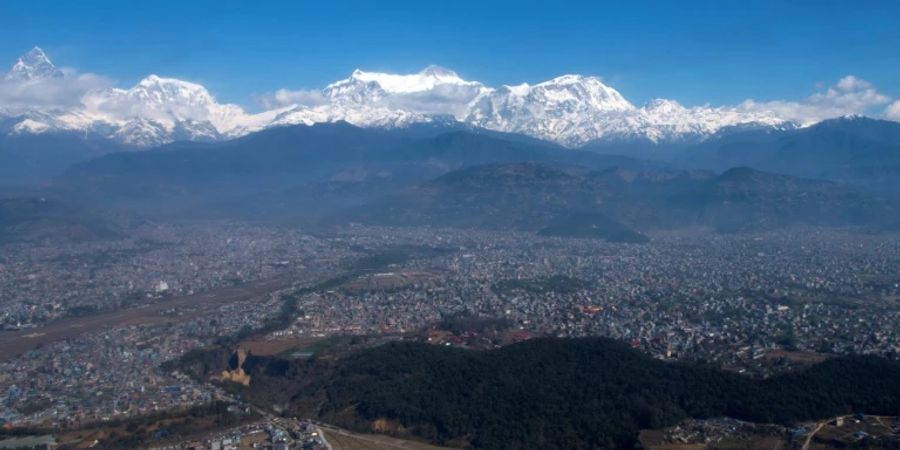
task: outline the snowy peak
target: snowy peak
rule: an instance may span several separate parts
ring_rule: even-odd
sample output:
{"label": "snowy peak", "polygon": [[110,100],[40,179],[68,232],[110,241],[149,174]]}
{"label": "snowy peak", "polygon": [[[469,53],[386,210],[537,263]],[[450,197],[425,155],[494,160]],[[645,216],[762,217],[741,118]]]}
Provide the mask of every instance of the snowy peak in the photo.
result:
{"label": "snowy peak", "polygon": [[10,70],[4,78],[11,81],[25,81],[50,78],[62,78],[64,75],[50,60],[41,48],[36,46],[24,55],[18,58]]}
{"label": "snowy peak", "polygon": [[374,72],[366,72],[358,69],[354,71],[348,79],[329,85],[329,88],[347,82],[375,83],[387,93],[396,94],[405,94],[432,90],[443,85],[472,86],[482,86],[477,82],[465,81],[456,73],[448,69],[439,66],[431,65],[417,73],[403,75]]}
{"label": "snowy peak", "polygon": [[155,74],[151,74],[138,82],[137,86],[143,88],[152,90],[179,89],[183,89],[201,91],[207,91],[203,86],[174,78],[164,78]]}
{"label": "snowy peak", "polygon": [[636,108],[616,90],[602,83],[599,78],[576,75],[565,75],[534,85],[525,83],[515,86],[505,86],[495,90],[487,90],[474,101],[467,117],[468,120],[485,127],[495,127],[514,126],[510,121],[554,120],[561,121],[579,121],[616,112],[631,111]]}
{"label": "snowy peak", "polygon": [[687,112],[686,108],[676,101],[667,99],[653,99],[646,104],[643,109],[651,113],[664,114],[677,114]]}
{"label": "snowy peak", "polygon": [[616,90],[606,85],[596,77],[569,74],[561,76],[535,85],[523,84],[516,86],[505,86],[499,89],[486,91],[472,102],[464,121],[485,128],[525,134],[562,143],[571,146],[577,146],[608,134],[607,127],[622,117],[635,111],[635,107]]}
{"label": "snowy peak", "polygon": [[[339,111],[354,107],[361,109],[352,114],[356,119],[365,119],[365,110],[376,111],[386,109],[404,114],[390,114],[396,117],[407,117],[409,121],[413,117],[439,115],[444,116],[448,115],[460,119],[466,116],[469,103],[488,88],[480,83],[463,79],[456,73],[443,67],[431,65],[419,72],[410,74],[393,74],[355,70],[349,78],[328,85],[323,91],[323,96]],[[380,123],[382,118],[370,117],[362,121],[366,123]]]}
{"label": "snowy peak", "polygon": [[634,106],[629,102],[616,90],[606,85],[597,77],[568,74],[538,84],[532,87],[530,94],[538,97],[543,100],[556,104],[567,102],[583,103],[588,107],[597,111],[626,111],[633,110]]}
{"label": "snowy peak", "polygon": [[345,102],[375,104],[383,101],[393,95],[411,95],[430,91],[445,85],[481,85],[463,80],[454,72],[437,66],[430,66],[418,73],[401,75],[376,72],[368,72],[357,69],[352,72],[349,78],[328,85],[323,92],[325,97],[334,101]]}
{"label": "snowy peak", "polygon": [[150,75],[142,80],[135,86],[125,92],[129,95],[138,97],[145,101],[164,106],[168,104],[187,104],[205,107],[216,104],[215,100],[205,87],[201,85],[173,78],[165,78],[154,75]]}
{"label": "snowy peak", "polygon": [[349,78],[329,85],[323,92],[324,97],[334,101],[356,103],[360,104],[367,103],[374,103],[379,102],[385,98],[388,94],[380,85],[377,81],[371,80],[366,80],[364,76],[356,76],[363,73],[357,70]]}
{"label": "snowy peak", "polygon": [[419,73],[425,76],[430,76],[440,78],[452,79],[461,80],[461,79],[457,73],[449,69],[436,65],[429,65]]}
{"label": "snowy peak", "polygon": [[[132,130],[140,137],[135,141],[156,144],[167,142],[179,137],[197,137],[201,140],[214,139],[226,134],[242,124],[247,115],[239,106],[218,103],[204,86],[181,80],[150,75],[130,89],[109,89],[89,93],[82,98],[84,109],[81,113],[95,120],[115,124],[126,130]],[[115,137],[120,140],[129,141],[119,134]]]}

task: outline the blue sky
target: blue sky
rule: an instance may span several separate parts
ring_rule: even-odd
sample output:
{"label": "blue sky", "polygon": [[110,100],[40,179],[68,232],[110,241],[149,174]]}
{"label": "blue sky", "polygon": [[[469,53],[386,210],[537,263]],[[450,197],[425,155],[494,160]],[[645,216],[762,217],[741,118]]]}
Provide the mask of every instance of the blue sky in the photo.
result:
{"label": "blue sky", "polygon": [[108,76],[126,86],[151,73],[197,81],[207,86],[220,100],[251,106],[255,97],[279,88],[317,88],[348,75],[355,68],[395,72],[414,72],[431,63],[457,70],[463,77],[494,85],[541,81],[567,72],[598,75],[636,104],[657,97],[671,98],[686,104],[732,104],[750,97],[759,100],[804,98],[850,73],[866,80],[891,97],[900,97],[900,1],[772,1],[542,2],[464,1],[356,2],[352,1],[234,2],[147,2],[49,1],[0,1],[0,62],[7,66],[33,45],[42,46],[57,64]]}

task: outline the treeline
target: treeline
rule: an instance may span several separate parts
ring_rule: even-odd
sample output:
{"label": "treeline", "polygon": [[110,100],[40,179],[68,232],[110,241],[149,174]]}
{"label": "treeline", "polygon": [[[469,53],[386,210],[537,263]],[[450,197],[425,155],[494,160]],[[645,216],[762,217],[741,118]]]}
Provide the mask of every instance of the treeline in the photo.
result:
{"label": "treeline", "polygon": [[[416,343],[394,343],[356,353],[338,367],[325,387],[327,400],[321,411],[322,419],[361,429],[381,418],[400,425],[404,431],[438,443],[496,449],[555,449],[634,448],[639,430],[673,425],[686,418],[730,417],[757,422],[773,422],[786,424],[856,412],[892,415],[900,415],[900,363],[874,357],[849,357],[830,360],[805,371],[766,380],[756,380],[707,367],[666,363],[653,359],[618,342],[604,339],[540,339],[485,353]],[[348,418],[348,408],[356,413]]]}

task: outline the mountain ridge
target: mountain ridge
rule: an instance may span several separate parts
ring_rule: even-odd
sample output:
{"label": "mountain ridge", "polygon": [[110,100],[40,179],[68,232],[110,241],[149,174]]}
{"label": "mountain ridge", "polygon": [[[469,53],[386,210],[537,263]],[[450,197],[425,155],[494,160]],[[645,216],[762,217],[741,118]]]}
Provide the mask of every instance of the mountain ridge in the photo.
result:
{"label": "mountain ridge", "polygon": [[586,172],[565,170],[533,162],[480,165],[457,170],[347,212],[342,219],[379,225],[501,229],[515,229],[557,236],[584,237],[641,242],[640,232],[695,227],[704,227],[726,232],[769,230],[800,225],[823,226],[892,226],[897,217],[896,206],[840,183],[763,172],[745,167],[732,168],[722,173],[659,169],[627,170],[620,168]]}
{"label": "mountain ridge", "polygon": [[736,166],[749,166],[760,170],[803,177],[825,179],[854,184],[896,196],[900,189],[900,123],[857,116],[848,116],[823,121],[809,127],[778,132],[762,130],[747,130],[719,135],[705,142],[675,150],[673,162],[680,165],[718,170]]}
{"label": "mountain ridge", "polygon": [[[533,160],[568,167],[586,167],[594,170],[616,166],[625,166],[635,169],[652,165],[631,158],[570,151],[551,143],[521,139],[507,139],[495,132],[482,133],[463,129],[448,131],[441,127],[388,130],[361,128],[345,122],[272,128],[229,141],[206,143],[185,142],[168,144],[151,151],[113,153],[75,165],[57,180],[56,186],[75,196],[125,205],[137,205],[170,208],[191,208],[194,213],[210,201],[236,200],[246,195],[270,195],[273,199],[304,186],[315,192],[322,192],[323,184],[353,184],[378,183],[386,189],[423,182],[460,168],[483,164]],[[292,204],[317,209],[329,207],[328,201],[311,205],[302,202],[303,198],[284,199]],[[363,193],[367,198],[375,192]]]}
{"label": "mountain ridge", "polygon": [[[86,91],[76,106],[60,109],[23,111],[15,131],[23,133],[41,133],[64,130],[92,133],[129,145],[149,147],[180,140],[226,140],[276,126],[343,121],[366,127],[399,128],[451,118],[465,124],[497,131],[522,134],[575,148],[595,140],[646,140],[652,143],[703,139],[723,127],[739,124],[754,124],[759,127],[779,127],[791,123],[770,114],[723,107],[684,107],[672,100],[658,100],[636,108],[616,90],[597,77],[574,74],[563,75],[540,83],[493,88],[476,81],[465,80],[453,71],[439,66],[429,66],[419,72],[411,74],[393,74],[355,70],[348,78],[331,83],[321,90],[307,92],[302,99],[288,91],[282,91],[277,104],[262,112],[251,113],[236,105],[218,102],[203,85],[151,74],[129,88],[103,88]],[[18,60],[6,76],[6,80],[31,83],[66,77],[38,47]]]}

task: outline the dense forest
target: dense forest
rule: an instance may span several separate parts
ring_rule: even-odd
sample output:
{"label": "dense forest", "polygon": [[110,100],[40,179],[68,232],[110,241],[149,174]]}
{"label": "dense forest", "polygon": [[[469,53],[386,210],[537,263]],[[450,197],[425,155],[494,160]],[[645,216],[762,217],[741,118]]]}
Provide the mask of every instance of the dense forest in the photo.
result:
{"label": "dense forest", "polygon": [[[763,380],[754,379],[706,366],[658,361],[615,340],[599,338],[568,339],[540,338],[489,351],[478,351],[407,341],[395,341],[380,345],[357,338],[336,349],[307,359],[287,359],[249,355],[241,367],[253,378],[249,387],[226,383],[225,387],[266,409],[276,408],[288,416],[317,417],[322,421],[361,431],[380,431],[407,437],[416,437],[448,446],[494,449],[559,449],[634,448],[639,430],[673,425],[686,418],[730,417],[754,422],[786,424],[859,412],[900,416],[900,362],[872,356],[853,356],[832,359],[802,371]],[[171,366],[206,380],[224,368],[236,369],[235,360],[226,350],[193,352]]]}
{"label": "dense forest", "polygon": [[[765,380],[757,380],[705,367],[666,363],[648,357],[618,342],[604,339],[539,339],[492,351],[480,352],[415,343],[394,343],[356,353],[343,362],[326,385],[327,400],[320,414],[324,420],[333,420],[347,426],[364,427],[377,420],[395,424],[394,429],[440,443],[495,449],[552,448],[633,448],[639,429],[670,426],[687,417],[699,418],[725,416],[757,422],[789,423],[861,411],[882,414],[900,414],[900,363],[873,357],[852,357],[833,359],[802,372]],[[348,419],[347,409],[355,410],[356,416]]]}

